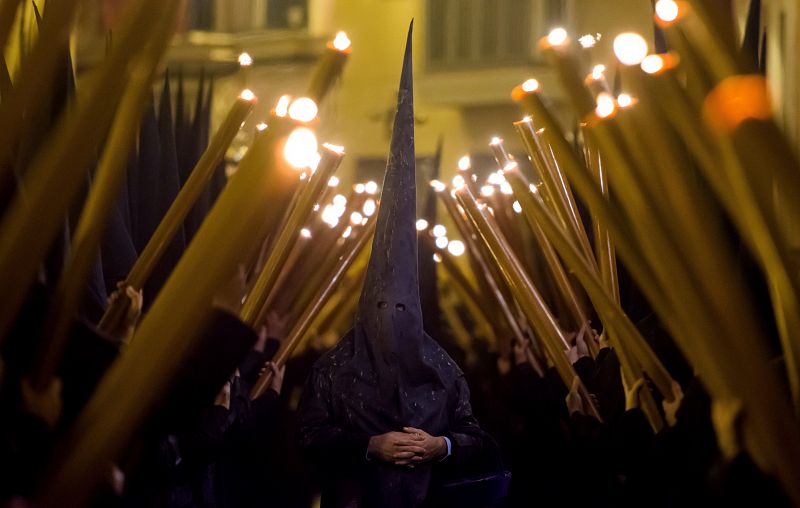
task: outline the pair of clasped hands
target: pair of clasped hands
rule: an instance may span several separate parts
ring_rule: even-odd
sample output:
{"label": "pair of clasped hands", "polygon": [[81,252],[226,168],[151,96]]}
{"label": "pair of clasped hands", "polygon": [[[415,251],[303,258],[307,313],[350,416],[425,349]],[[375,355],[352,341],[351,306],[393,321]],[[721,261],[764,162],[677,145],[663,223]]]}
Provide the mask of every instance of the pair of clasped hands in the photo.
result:
{"label": "pair of clasped hands", "polygon": [[447,453],[447,445],[444,437],[432,436],[423,430],[411,427],[404,427],[402,432],[394,431],[371,437],[368,445],[367,456],[397,465],[412,468],[416,465],[435,460],[442,459]]}

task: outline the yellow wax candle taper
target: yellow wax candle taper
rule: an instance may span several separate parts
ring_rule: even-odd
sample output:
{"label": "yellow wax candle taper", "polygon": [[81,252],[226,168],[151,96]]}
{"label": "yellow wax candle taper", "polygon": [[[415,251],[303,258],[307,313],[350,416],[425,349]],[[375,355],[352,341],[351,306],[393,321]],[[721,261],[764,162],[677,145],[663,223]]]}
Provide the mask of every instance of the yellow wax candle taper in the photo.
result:
{"label": "yellow wax candle taper", "polygon": [[555,320],[517,262],[503,244],[502,240],[490,226],[467,187],[456,191],[457,200],[491,252],[494,261],[501,270],[514,295],[515,300],[523,312],[540,336],[548,356],[567,387],[571,387],[577,379],[580,394],[593,416],[602,421],[600,416],[585,387],[577,376],[566,356],[567,341]]}
{"label": "yellow wax candle taper", "polygon": [[[467,247],[470,258],[479,268],[476,274],[488,289],[488,293],[492,295],[499,310],[513,335],[513,339],[521,344],[525,344],[525,335],[500,285],[504,282],[495,275],[495,271],[486,258],[484,251],[479,244],[477,233],[467,218],[460,212],[454,196],[445,187],[434,187],[445,208],[458,229]],[[498,337],[501,339],[498,345],[501,354],[507,354],[508,345],[506,337]]]}
{"label": "yellow wax candle taper", "polygon": [[321,103],[335,81],[341,73],[349,55],[352,50],[351,43],[347,36],[344,32],[338,32],[333,41],[329,42],[324,53],[316,67],[308,88],[307,96],[319,103]]}
{"label": "yellow wax candle taper", "polygon": [[[142,288],[189,212],[205,189],[215,169],[223,157],[231,142],[252,110],[256,100],[251,91],[245,90],[232,105],[228,113],[199,160],[137,259],[119,291],[125,291],[124,286],[129,286],[138,291]],[[97,326],[104,331],[108,331],[120,317],[126,313],[125,304],[126,300],[118,297],[106,311]]]}
{"label": "yellow wax candle taper", "polygon": [[594,101],[592,96],[584,85],[581,77],[585,74],[579,70],[577,60],[571,51],[569,38],[553,38],[553,32],[560,29],[555,29],[551,34],[540,39],[539,46],[549,58],[550,62],[556,70],[560,83],[575,108],[576,118],[582,118],[594,109]]}
{"label": "yellow wax candle taper", "polygon": [[164,38],[161,45],[151,45],[137,63],[138,70],[132,73],[113,123],[95,174],[94,182],[84,205],[72,242],[68,263],[61,275],[51,304],[35,359],[36,363],[31,377],[33,388],[45,389],[58,367],[75,314],[79,307],[86,289],[86,277],[97,257],[98,248],[121,183],[125,177],[129,156],[135,142],[141,115],[151,90],[152,80],[162,53],[167,45]]}
{"label": "yellow wax candle taper", "polygon": [[[579,168],[585,172],[583,164],[578,160],[572,148],[564,137],[560,127],[542,101],[538,84],[525,86],[530,80],[512,90],[512,98],[521,103],[529,116],[523,122],[531,121],[530,125],[521,124],[520,128],[530,128],[531,138],[536,144],[540,142],[534,124],[542,127],[541,135],[552,151],[558,167],[551,163],[544,152],[545,147],[541,144],[537,145],[537,149],[543,155],[533,160],[543,164],[540,170],[545,185],[552,188],[549,192],[554,203],[561,210],[557,212],[571,232],[577,244],[580,245],[590,262],[594,262],[593,254],[568,182],[562,171],[571,172]],[[569,170],[561,166],[570,166]]]}
{"label": "yellow wax candle taper", "polygon": [[[362,235],[358,237],[340,259],[333,277],[317,291],[315,297],[298,318],[288,335],[282,342],[280,347],[273,360],[276,365],[281,366],[286,362],[305,335],[316,316],[333,293],[344,275],[372,237],[377,220],[369,220]],[[256,399],[265,392],[271,380],[271,372],[261,375],[251,390],[250,395],[251,400]]]}
{"label": "yellow wax candle taper", "polygon": [[240,317],[244,322],[254,325],[262,311],[270,289],[279,275],[280,268],[284,263],[292,245],[300,233],[301,227],[310,213],[317,198],[326,185],[330,177],[339,165],[344,155],[343,149],[330,145],[324,145],[322,151],[322,158],[317,169],[303,190],[283,229],[279,232],[273,248],[261,273],[258,277],[240,312]]}
{"label": "yellow wax candle taper", "polygon": [[226,186],[143,320],[125,354],[112,364],[83,410],[59,454],[43,493],[44,506],[56,506],[64,502],[62,494],[74,494],[74,484],[85,484],[82,478],[90,471],[100,474],[156,406],[173,380],[178,368],[196,346],[203,322],[214,296],[232,277],[263,230],[263,223],[273,223],[278,213],[271,205],[297,178],[295,171],[286,166],[280,151],[293,124],[284,118],[272,117],[269,129],[257,137]]}
{"label": "yellow wax candle taper", "polygon": [[[104,139],[135,60],[134,56],[149,46],[141,42],[151,37],[153,43],[169,38],[172,32],[149,19],[153,12],[162,13],[161,7],[154,7],[152,0],[142,0],[134,6],[146,5],[151,13],[145,14],[137,10],[136,15],[125,18],[128,23],[119,31],[120,37],[77,98],[68,118],[59,123],[50,138],[52,143],[43,147],[27,169],[22,185],[25,189],[25,195],[17,194],[9,205],[0,225],[0,279],[4,287],[15,287],[0,309],[0,344],[6,335],[8,327],[16,315],[29,289],[70,204],[85,178],[86,169],[96,156],[97,151]],[[10,102],[10,98],[3,101],[3,105]]]}

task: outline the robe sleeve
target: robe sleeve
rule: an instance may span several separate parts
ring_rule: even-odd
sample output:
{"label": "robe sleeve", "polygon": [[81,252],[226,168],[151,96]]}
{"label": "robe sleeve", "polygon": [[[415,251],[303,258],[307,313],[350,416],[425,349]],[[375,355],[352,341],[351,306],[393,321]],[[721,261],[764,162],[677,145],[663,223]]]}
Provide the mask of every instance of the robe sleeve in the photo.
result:
{"label": "robe sleeve", "polygon": [[466,381],[463,376],[459,376],[456,382],[456,403],[450,426],[445,435],[450,439],[452,445],[451,454],[447,461],[459,465],[466,463],[481,453],[484,447],[485,433],[480,427],[478,422],[472,413],[470,402],[470,392]]}
{"label": "robe sleeve", "polygon": [[350,464],[360,464],[366,462],[366,454],[370,436],[365,433],[349,430],[336,425],[332,413],[331,393],[332,389],[330,377],[326,375],[318,369],[313,369],[306,384],[299,404],[298,413],[299,442],[301,450],[312,460],[319,463],[327,461],[340,465],[344,462]]}

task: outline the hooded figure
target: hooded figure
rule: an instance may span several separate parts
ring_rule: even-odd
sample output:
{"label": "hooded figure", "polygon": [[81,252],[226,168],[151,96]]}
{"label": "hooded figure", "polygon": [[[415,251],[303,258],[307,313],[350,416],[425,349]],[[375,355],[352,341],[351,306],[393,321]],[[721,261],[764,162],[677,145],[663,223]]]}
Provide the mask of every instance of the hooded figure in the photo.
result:
{"label": "hooded figure", "polygon": [[354,326],[335,347],[316,362],[308,380],[299,406],[299,435],[301,447],[311,459],[326,468],[324,476],[331,483],[323,488],[322,507],[414,507],[421,506],[442,474],[460,474],[461,466],[483,447],[485,437],[471,411],[468,388],[461,369],[423,329],[417,266],[417,247],[411,44],[411,26],[407,42],[392,136],[372,252]]}

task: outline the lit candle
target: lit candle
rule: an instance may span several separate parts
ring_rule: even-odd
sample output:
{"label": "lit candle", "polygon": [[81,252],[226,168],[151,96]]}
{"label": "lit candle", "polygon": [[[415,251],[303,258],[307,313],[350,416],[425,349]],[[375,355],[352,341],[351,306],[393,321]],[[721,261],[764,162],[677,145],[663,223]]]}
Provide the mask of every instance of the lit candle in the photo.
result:
{"label": "lit candle", "polygon": [[344,32],[339,32],[334,39],[334,40],[328,43],[326,49],[315,70],[306,95],[318,103],[321,103],[335,81],[341,74],[350,52],[352,51],[351,42]]}

